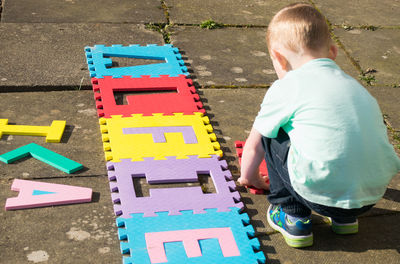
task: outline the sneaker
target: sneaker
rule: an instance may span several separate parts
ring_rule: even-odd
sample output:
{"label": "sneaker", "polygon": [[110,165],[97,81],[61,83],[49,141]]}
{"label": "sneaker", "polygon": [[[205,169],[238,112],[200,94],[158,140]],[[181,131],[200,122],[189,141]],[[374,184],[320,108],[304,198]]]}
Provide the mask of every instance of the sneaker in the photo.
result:
{"label": "sneaker", "polygon": [[354,218],[346,220],[329,218],[329,219],[331,223],[332,230],[336,233],[341,235],[354,234],[358,233],[358,222],[357,218]]}
{"label": "sneaker", "polygon": [[[274,229],[282,234],[286,242],[289,246],[298,248],[312,246],[313,242],[312,226],[311,221],[311,217],[301,218],[290,217],[284,212],[279,205],[270,205],[268,209],[267,215],[267,219],[270,226]],[[292,220],[288,219],[291,218]]]}

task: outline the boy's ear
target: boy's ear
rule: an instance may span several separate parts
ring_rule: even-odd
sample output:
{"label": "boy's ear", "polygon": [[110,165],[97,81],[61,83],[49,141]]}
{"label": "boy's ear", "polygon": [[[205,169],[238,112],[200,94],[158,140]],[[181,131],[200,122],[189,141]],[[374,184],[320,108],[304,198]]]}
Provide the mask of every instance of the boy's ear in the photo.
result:
{"label": "boy's ear", "polygon": [[330,46],[328,58],[334,60],[335,60],[338,52],[338,49],[336,45],[333,44]]}
{"label": "boy's ear", "polygon": [[289,63],[285,56],[284,56],[278,51],[274,49],[271,50],[272,54],[272,55],[279,64],[282,70],[287,71],[289,71]]}

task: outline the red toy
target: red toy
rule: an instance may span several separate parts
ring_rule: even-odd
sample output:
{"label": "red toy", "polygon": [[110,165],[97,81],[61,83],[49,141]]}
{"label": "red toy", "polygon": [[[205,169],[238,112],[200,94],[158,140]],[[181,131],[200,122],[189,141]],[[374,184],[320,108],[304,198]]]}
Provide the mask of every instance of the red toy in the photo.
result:
{"label": "red toy", "polygon": [[[239,164],[241,164],[241,160],[244,144],[245,146],[245,142],[243,141],[235,141],[236,154],[237,154],[239,160]],[[268,176],[268,172],[267,167],[265,160],[264,159],[260,165],[259,170],[260,175],[264,176]],[[255,194],[264,194],[266,190],[252,187],[245,187],[249,189],[250,193]],[[266,183],[267,183],[269,187],[269,179],[267,179]]]}
{"label": "red toy", "polygon": [[[173,115],[173,113],[182,113],[191,115],[195,112],[205,113],[203,106],[193,84],[191,79],[188,79],[184,74],[177,77],[162,76],[158,77],[143,76],[140,78],[132,78],[128,76],[124,76],[121,78],[112,78],[110,75],[103,78],[92,78],[92,83],[96,101],[97,112],[99,117],[111,118],[112,115],[121,115],[125,117],[129,117],[133,114],[141,114],[148,116],[154,113],[162,113],[165,115]],[[117,105],[113,92],[142,92],[142,94],[132,95],[127,95],[127,105]],[[150,94],[143,94],[143,92],[153,92]],[[165,91],[173,91],[168,93]]]}

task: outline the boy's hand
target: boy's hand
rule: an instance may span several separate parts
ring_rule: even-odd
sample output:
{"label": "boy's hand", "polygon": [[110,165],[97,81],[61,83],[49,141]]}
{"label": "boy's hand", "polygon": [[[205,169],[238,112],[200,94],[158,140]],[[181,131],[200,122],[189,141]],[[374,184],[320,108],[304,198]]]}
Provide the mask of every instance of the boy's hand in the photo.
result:
{"label": "boy's hand", "polygon": [[252,128],[249,136],[243,148],[241,163],[241,176],[238,180],[238,184],[250,187],[254,187],[258,189],[264,189],[268,190],[270,188],[266,182],[268,177],[259,175],[259,167],[265,155],[261,140],[262,140],[262,136],[256,129]]}
{"label": "boy's hand", "polygon": [[270,190],[269,189],[269,185],[267,184],[268,176],[264,176],[258,175],[258,177],[253,177],[251,180],[251,181],[243,177],[241,177],[236,181],[240,184],[239,185],[250,187],[254,187],[258,189]]}

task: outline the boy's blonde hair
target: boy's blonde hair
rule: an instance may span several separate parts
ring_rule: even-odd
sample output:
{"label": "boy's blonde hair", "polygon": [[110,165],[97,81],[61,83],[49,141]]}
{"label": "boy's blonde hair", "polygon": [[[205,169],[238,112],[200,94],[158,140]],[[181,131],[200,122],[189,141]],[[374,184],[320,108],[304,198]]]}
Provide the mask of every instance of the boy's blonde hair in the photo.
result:
{"label": "boy's blonde hair", "polygon": [[273,18],[268,26],[267,35],[267,43],[269,51],[272,43],[278,43],[282,45],[286,48],[294,52],[302,54],[306,51],[312,52],[329,51],[331,41],[329,29],[324,17],[324,16],[311,5],[306,3],[296,3],[288,6],[279,11]]}

